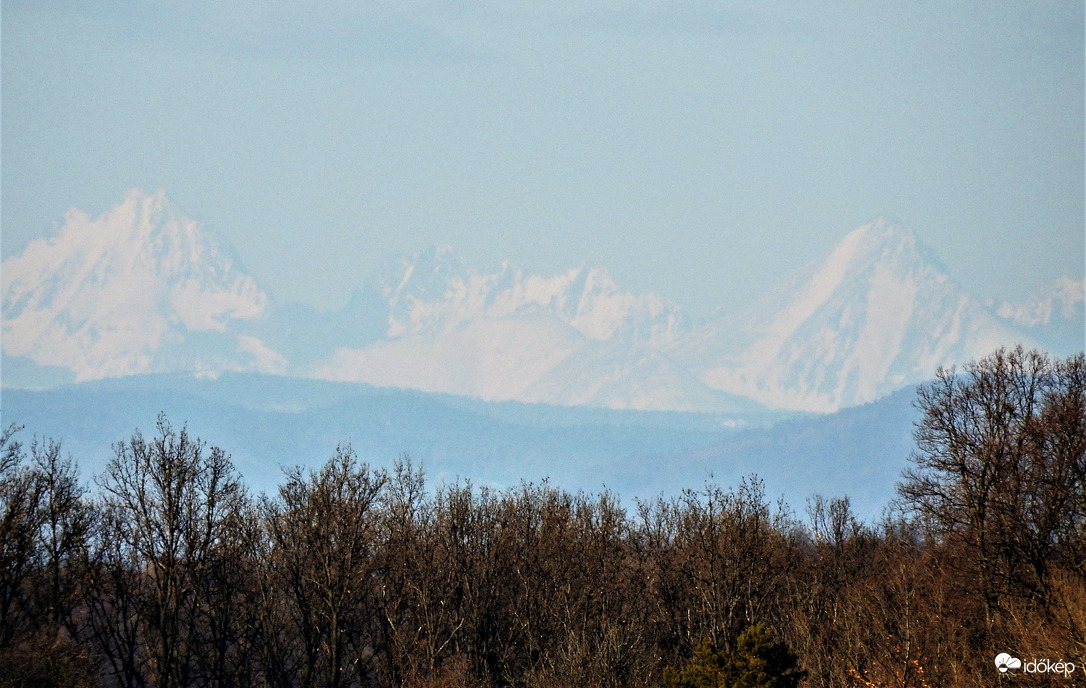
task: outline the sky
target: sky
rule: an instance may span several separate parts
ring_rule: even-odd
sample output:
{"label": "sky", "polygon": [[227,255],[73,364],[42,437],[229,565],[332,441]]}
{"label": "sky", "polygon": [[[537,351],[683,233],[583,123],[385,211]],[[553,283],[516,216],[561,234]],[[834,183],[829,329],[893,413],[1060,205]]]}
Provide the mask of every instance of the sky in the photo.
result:
{"label": "sky", "polygon": [[163,189],[186,213],[233,243],[246,268],[275,299],[337,309],[389,257],[447,243],[480,270],[506,259],[533,273],[555,274],[583,264],[606,267],[626,291],[659,293],[700,316],[741,308],[864,223],[880,217],[915,231],[963,285],[981,298],[1021,301],[1065,274],[1081,280],[1084,263],[1084,31],[1082,2],[592,2],[383,2],[234,0],[230,2],[5,0],[0,15],[2,114],[0,121],[0,253],[6,258],[56,229],[72,206],[96,216],[122,200],[129,188]]}

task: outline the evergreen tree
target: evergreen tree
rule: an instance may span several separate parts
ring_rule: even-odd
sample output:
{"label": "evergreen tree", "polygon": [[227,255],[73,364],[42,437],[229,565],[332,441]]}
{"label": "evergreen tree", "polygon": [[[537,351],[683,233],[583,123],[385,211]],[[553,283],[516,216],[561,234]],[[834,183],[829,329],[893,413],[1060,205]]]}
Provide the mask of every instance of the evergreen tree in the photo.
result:
{"label": "evergreen tree", "polygon": [[726,652],[717,649],[707,640],[702,642],[696,650],[693,660],[684,670],[678,672],[668,667],[664,673],[664,688],[795,688],[807,673],[797,668],[797,657],[783,642],[775,643],[769,631],[759,623],[747,628],[738,638],[734,649]]}

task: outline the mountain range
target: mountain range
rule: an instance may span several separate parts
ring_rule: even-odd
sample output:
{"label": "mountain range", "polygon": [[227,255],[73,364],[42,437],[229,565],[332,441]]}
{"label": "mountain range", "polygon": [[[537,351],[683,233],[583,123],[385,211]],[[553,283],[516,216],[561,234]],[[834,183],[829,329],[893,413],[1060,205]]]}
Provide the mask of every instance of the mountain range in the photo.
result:
{"label": "mountain range", "polygon": [[227,242],[181,213],[164,193],[134,190],[97,220],[72,209],[54,236],[34,241],[2,265],[3,384],[7,387],[37,387],[150,373],[186,373],[213,378],[228,372],[250,372],[434,392],[485,400],[618,409],[745,413],[759,408],[827,412],[867,403],[930,377],[939,366],[954,365],[1018,343],[1065,355],[1083,348],[1083,282],[1064,278],[1026,304],[996,304],[969,295],[912,232],[878,220],[853,230],[836,246],[742,311],[696,322],[678,306],[656,295],[625,292],[603,268],[581,266],[553,276],[527,274],[507,262],[490,271],[474,270],[449,247],[436,247],[393,260],[362,284],[344,309],[325,313],[300,304],[277,304],[245,269]]}

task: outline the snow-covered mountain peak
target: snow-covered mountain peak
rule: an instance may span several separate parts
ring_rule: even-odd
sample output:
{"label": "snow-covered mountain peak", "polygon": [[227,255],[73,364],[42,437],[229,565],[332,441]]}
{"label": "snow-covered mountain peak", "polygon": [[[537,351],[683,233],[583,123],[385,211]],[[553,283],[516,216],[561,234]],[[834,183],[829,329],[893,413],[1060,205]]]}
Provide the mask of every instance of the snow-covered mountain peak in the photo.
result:
{"label": "snow-covered mountain peak", "polygon": [[[69,210],[54,237],[33,241],[22,254],[3,261],[3,345],[5,354],[26,357],[39,364],[69,368],[81,380],[156,370],[155,360],[164,345],[183,342],[187,332],[225,332],[232,321],[259,318],[265,314],[267,297],[253,279],[240,270],[230,248],[183,214],[162,191],[151,194],[133,189],[116,205],[96,220],[77,210]],[[251,340],[237,340],[237,348],[264,352]],[[173,350],[171,360],[186,357]]]}
{"label": "snow-covered mountain peak", "polygon": [[863,244],[870,246],[876,246],[897,243],[908,242],[915,243],[916,235],[911,229],[890,222],[883,217],[879,217],[858,227],[845,235],[839,243],[836,250],[851,243]]}
{"label": "snow-covered mountain peak", "polygon": [[1024,341],[1022,334],[1006,326],[955,282],[914,233],[878,219],[849,233],[829,254],[803,268],[747,311],[707,324],[674,349],[674,357],[700,372],[701,381],[716,389],[747,396],[772,407],[825,412],[872,401],[887,393],[929,377],[938,366],[980,357],[1000,346]]}
{"label": "snow-covered mountain peak", "polygon": [[779,344],[794,334],[800,323],[806,322],[820,311],[827,308],[843,294],[873,287],[888,294],[913,292],[920,273],[926,273],[926,278],[941,281],[947,279],[938,267],[924,258],[929,252],[921,246],[915,234],[879,219],[851,231],[823,258],[813,261],[797,272],[763,300],[756,313],[773,314],[759,352],[767,358]]}
{"label": "snow-covered mountain peak", "polygon": [[877,264],[896,263],[899,267],[914,266],[925,262],[941,269],[930,250],[922,244],[912,230],[891,224],[880,218],[848,233],[826,257],[812,264],[817,266],[819,271],[818,281],[834,285],[839,284],[852,274],[868,269]]}

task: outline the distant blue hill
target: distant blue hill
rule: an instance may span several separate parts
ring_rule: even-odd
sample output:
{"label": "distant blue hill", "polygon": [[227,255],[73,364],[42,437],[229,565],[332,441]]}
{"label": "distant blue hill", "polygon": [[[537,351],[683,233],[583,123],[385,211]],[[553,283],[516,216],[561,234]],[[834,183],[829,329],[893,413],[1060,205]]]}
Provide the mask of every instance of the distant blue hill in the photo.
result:
{"label": "distant blue hill", "polygon": [[768,412],[745,416],[672,412],[650,412],[487,402],[444,395],[254,374],[225,374],[213,381],[181,375],[151,375],[105,380],[36,391],[3,389],[0,398],[3,422],[24,425],[23,442],[34,436],[59,438],[87,477],[102,471],[116,441],[130,438],[135,428],[150,436],[161,411],[176,428],[186,424],[194,435],[229,452],[252,491],[273,491],[282,479],[282,466],[318,467],[340,443],[350,443],[364,461],[387,467],[405,453],[425,470],[430,486],[462,479],[499,488],[548,478],[554,486],[573,491],[612,491],[632,505],[632,498],[671,497],[686,488],[700,489],[708,480],[727,487],[754,473],[763,479],[769,499],[783,498],[801,516],[810,495],[849,496],[859,516],[873,521],[893,496],[895,485],[912,447],[913,391],[905,390],[874,403],[826,415],[786,415]]}

